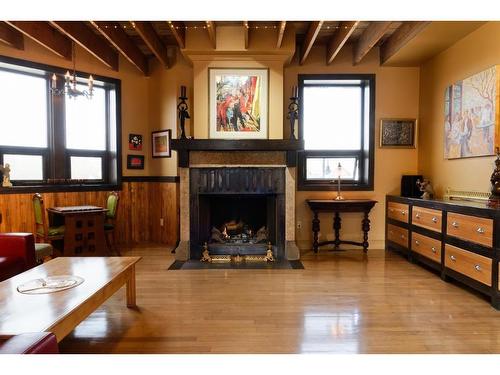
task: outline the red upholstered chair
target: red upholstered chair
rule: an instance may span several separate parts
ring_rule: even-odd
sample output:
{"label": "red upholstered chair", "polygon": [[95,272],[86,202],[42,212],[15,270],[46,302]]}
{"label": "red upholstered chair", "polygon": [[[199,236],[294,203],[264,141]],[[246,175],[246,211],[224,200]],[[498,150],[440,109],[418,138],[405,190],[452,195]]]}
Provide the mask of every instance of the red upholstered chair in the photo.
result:
{"label": "red upholstered chair", "polygon": [[35,266],[36,265],[34,236],[30,233],[0,233],[0,281],[10,278]]}
{"label": "red upholstered chair", "polygon": [[59,353],[57,341],[55,335],[50,332],[41,332],[37,333],[28,333],[16,335],[9,338],[4,341],[0,340],[0,354],[57,354]]}

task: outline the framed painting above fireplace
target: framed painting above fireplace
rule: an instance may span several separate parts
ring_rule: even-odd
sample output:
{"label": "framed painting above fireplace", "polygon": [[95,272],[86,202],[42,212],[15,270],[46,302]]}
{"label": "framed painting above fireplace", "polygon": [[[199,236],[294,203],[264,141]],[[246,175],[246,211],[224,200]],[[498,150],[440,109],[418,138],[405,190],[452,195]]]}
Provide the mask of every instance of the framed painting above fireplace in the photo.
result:
{"label": "framed painting above fireplace", "polygon": [[210,68],[209,73],[209,137],[213,139],[268,139],[268,69],[248,69]]}

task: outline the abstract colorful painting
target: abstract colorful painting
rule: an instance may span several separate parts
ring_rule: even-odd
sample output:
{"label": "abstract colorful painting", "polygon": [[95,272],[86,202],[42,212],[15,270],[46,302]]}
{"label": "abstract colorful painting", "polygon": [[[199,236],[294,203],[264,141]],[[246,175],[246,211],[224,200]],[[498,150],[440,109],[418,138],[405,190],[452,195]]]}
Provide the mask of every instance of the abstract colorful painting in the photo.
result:
{"label": "abstract colorful painting", "polygon": [[142,145],[143,141],[142,139],[142,135],[136,134],[129,134],[129,150],[137,151],[141,151],[142,149]]}
{"label": "abstract colorful painting", "polygon": [[499,71],[498,67],[494,66],[454,84],[448,87],[445,92],[444,125],[444,158],[451,159],[494,155],[499,142],[499,122],[498,87],[499,81],[498,77]]}
{"label": "abstract colorful painting", "polygon": [[210,138],[221,139],[267,139],[267,112],[268,90],[268,69],[209,69],[209,95],[210,113],[209,130]]}

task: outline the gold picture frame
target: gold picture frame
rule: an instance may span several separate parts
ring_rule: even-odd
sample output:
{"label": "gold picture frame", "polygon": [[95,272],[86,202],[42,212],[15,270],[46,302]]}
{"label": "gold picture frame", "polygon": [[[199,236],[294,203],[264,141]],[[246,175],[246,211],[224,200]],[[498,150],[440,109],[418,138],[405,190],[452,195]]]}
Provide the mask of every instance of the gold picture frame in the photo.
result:
{"label": "gold picture frame", "polygon": [[417,119],[409,118],[385,118],[380,120],[380,139],[379,148],[416,148],[418,135],[417,128]]}

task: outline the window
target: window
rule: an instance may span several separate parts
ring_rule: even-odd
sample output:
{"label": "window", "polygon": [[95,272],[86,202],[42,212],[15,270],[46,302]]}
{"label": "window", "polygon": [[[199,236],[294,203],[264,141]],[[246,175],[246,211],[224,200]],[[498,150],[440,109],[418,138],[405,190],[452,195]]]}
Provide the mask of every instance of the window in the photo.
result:
{"label": "window", "polygon": [[[0,102],[2,106],[0,113],[0,164],[10,164],[11,180],[15,186],[51,185],[51,181],[59,183],[63,180],[70,180],[69,184],[74,183],[87,185],[94,189],[99,186],[106,188],[119,184],[120,169],[119,136],[119,100],[120,80],[103,77],[95,77],[93,96],[90,100],[82,96],[75,98],[64,96],[53,96],[50,90],[52,74],[58,74],[57,85],[62,88],[65,70],[55,67],[0,56]],[[81,90],[87,89],[86,82],[82,80],[76,87]],[[88,77],[88,73],[77,73],[77,76]]]}
{"label": "window", "polygon": [[367,74],[347,75],[331,74],[333,75],[299,75],[300,103],[299,138],[304,139],[304,151],[300,152],[298,161],[299,177],[298,190],[335,190],[336,186],[334,182],[337,178],[337,173],[339,162],[343,172],[340,178],[343,189],[356,190],[373,190],[374,156],[374,114],[375,92],[375,76]]}

